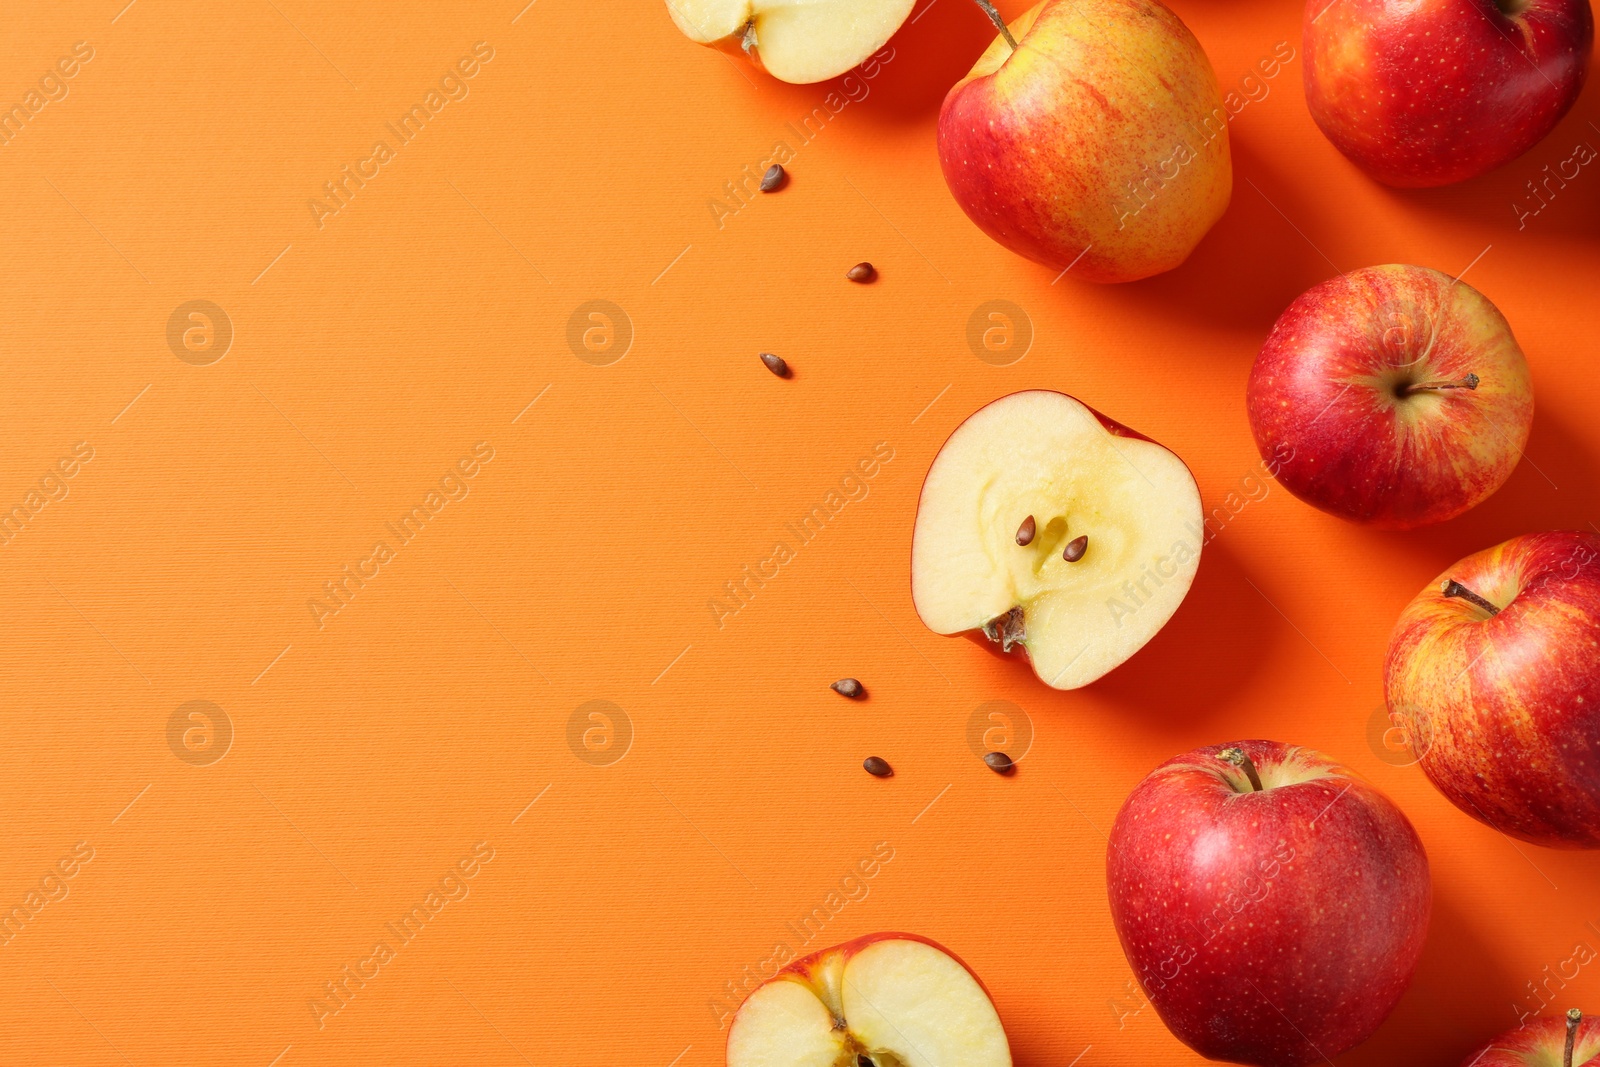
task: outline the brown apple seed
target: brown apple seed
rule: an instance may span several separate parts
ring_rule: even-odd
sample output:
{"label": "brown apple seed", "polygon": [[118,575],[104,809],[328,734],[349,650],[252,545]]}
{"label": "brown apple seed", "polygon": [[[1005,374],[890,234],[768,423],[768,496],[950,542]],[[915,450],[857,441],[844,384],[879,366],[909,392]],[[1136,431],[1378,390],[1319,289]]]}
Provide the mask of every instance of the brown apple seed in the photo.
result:
{"label": "brown apple seed", "polygon": [[781,378],[788,378],[792,374],[785,360],[773,353],[760,353],[760,360],[772,373]]}
{"label": "brown apple seed", "polygon": [[831,684],[830,688],[844,697],[854,700],[864,699],[866,695],[866,690],[858,680],[853,678],[843,678]]}
{"label": "brown apple seed", "polygon": [[1016,542],[1019,546],[1028,546],[1033,540],[1036,533],[1036,522],[1034,516],[1028,515],[1020,525],[1015,536]]}
{"label": "brown apple seed", "polygon": [[1088,540],[1087,535],[1081,535],[1068,543],[1063,552],[1063,559],[1069,562],[1078,562],[1087,552]]}
{"label": "brown apple seed", "polygon": [[864,769],[871,775],[882,778],[892,776],[892,769],[886,761],[879,757],[873,756],[866,759],[863,764]]}
{"label": "brown apple seed", "polygon": [[764,193],[771,192],[783,185],[787,175],[785,170],[780,164],[772,164],[765,173],[759,185],[760,191]]}
{"label": "brown apple seed", "polygon": [[877,273],[872,263],[863,261],[850,268],[846,276],[849,281],[860,283],[869,283],[875,279]]}
{"label": "brown apple seed", "polygon": [[983,759],[987,766],[996,772],[1003,775],[1011,772],[1015,765],[1011,759],[1005,752],[993,751],[986,754]]}

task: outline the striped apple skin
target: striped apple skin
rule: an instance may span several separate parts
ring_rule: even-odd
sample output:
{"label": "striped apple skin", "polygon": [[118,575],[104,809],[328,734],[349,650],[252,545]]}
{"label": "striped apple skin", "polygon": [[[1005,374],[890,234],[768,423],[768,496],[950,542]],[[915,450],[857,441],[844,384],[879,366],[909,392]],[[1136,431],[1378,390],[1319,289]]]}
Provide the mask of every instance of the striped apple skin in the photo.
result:
{"label": "striped apple skin", "polygon": [[[1529,367],[1504,317],[1487,298],[1467,285],[1426,267],[1387,265],[1361,269],[1320,283],[1297,298],[1277,320],[1252,369],[1247,390],[1248,415],[1260,454],[1271,464],[1280,483],[1305,502],[1350,521],[1386,528],[1410,528],[1452,519],[1491,495],[1510,477],[1526,445],[1533,418],[1533,392]],[[1476,374],[1478,386],[1398,394],[1405,386],[1462,379]]]}
{"label": "striped apple skin", "polygon": [[[1544,532],[1517,537],[1459,561],[1415,597],[1403,611],[1393,631],[1385,667],[1386,697],[1391,714],[1406,729],[1428,778],[1454,805],[1495,829],[1533,843],[1560,848],[1600,848],[1600,536],[1583,532]],[[1493,616],[1460,598],[1443,596],[1439,588],[1447,579],[1457,582],[1502,608]]]}
{"label": "striped apple skin", "polygon": [[1204,747],[1162,764],[1134,789],[1118,815],[1108,841],[1107,877],[1112,916],[1125,954],[1150,1001],[1175,1036],[1206,1058],[1271,1067],[1308,1067],[1344,1052],[1370,1037],[1404,995],[1422,951],[1431,911],[1431,879],[1424,847],[1403,812],[1377,789],[1319,752],[1274,741],[1237,742],[1257,768],[1265,789],[1254,792],[1239,770],[1219,758],[1226,745]]}
{"label": "striped apple skin", "polygon": [[[1537,1017],[1496,1037],[1462,1061],[1461,1067],[1551,1067],[1562,1063],[1566,1037],[1566,1019],[1561,1015]],[[1575,1041],[1572,1062],[1575,1067],[1588,1064],[1600,1055],[1600,1017],[1585,1015],[1580,1022]]]}

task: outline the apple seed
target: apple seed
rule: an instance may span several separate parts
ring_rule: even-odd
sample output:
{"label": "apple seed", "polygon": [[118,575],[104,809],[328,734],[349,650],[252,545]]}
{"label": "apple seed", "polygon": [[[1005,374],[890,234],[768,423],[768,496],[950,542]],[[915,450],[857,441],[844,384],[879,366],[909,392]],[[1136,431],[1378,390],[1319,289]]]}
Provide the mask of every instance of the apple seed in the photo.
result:
{"label": "apple seed", "polygon": [[1028,515],[1019,527],[1016,534],[1016,543],[1020,546],[1027,546],[1033,541],[1036,531],[1036,522],[1034,516]]}
{"label": "apple seed", "polygon": [[869,283],[875,279],[877,273],[872,263],[863,261],[850,268],[846,275],[848,280],[859,283]]}
{"label": "apple seed", "polygon": [[986,754],[983,758],[986,765],[997,773],[1004,775],[1010,773],[1016,765],[1006,753],[999,751],[993,751]]}
{"label": "apple seed", "polygon": [[843,678],[831,684],[830,688],[845,697],[854,700],[864,699],[866,695],[865,689],[857,679],[851,678]]}
{"label": "apple seed", "polygon": [[1063,552],[1063,559],[1069,562],[1076,562],[1083,558],[1088,546],[1088,539],[1086,535],[1081,535],[1068,543]]}
{"label": "apple seed", "polygon": [[780,164],[772,164],[765,173],[759,185],[760,191],[764,193],[772,192],[783,185],[787,176],[785,169]]}
{"label": "apple seed", "polygon": [[787,378],[791,376],[791,372],[785,360],[773,353],[760,353],[760,360],[772,373],[781,378]]}
{"label": "apple seed", "polygon": [[891,776],[893,772],[891,767],[886,761],[879,757],[873,756],[866,759],[863,764],[864,769],[870,774],[881,778]]}

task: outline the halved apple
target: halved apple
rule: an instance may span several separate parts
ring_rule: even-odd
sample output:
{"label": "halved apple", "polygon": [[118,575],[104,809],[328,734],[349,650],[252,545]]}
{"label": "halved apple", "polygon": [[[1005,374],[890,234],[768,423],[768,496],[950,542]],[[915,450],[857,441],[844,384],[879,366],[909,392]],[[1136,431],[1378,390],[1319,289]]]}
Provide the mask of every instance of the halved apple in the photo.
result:
{"label": "halved apple", "polygon": [[668,11],[679,29],[694,42],[731,51],[741,51],[779,80],[794,83],[820,82],[848,72],[881,48],[908,18],[915,0],[667,0]]}
{"label": "halved apple", "polygon": [[1060,392],[1037,390],[1008,395],[980,409],[957,428],[935,458],[923,485],[912,544],[912,596],[922,622],[938,634],[982,636],[1007,652],[1020,647],[1041,679],[1056,689],[1074,689],[1094,681],[1132,656],[1168,622],[1191,586],[1205,538],[1200,496],[1191,472],[1173,452]]}
{"label": "halved apple", "polygon": [[794,961],[750,994],[736,1014],[729,1029],[726,1067],[1011,1067],[1011,1057],[1004,1029],[984,987],[963,963],[935,943],[906,933],[872,934]]}

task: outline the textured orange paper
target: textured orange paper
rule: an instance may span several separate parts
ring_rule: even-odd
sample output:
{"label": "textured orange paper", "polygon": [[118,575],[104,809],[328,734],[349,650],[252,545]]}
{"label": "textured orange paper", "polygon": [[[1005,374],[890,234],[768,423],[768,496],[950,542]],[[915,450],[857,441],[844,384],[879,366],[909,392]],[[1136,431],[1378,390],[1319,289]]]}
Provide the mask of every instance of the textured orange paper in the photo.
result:
{"label": "textured orange paper", "polygon": [[[1595,857],[1519,846],[1459,814],[1381,744],[1380,658],[1403,603],[1453,559],[1516,533],[1600,520],[1595,321],[1600,174],[1587,165],[1536,202],[1524,186],[1600,139],[1593,89],[1547,141],[1502,171],[1453,190],[1396,194],[1358,175],[1317,133],[1302,103],[1298,6],[1286,0],[1180,0],[1234,102],[1235,196],[1228,214],[1180,271],[1125,288],[1084,288],[1002,251],[967,222],[945,191],[934,152],[937,105],[992,35],[966,0],[927,2],[872,70],[831,86],[789,87],[679,36],[660,3],[462,2],[428,5],[35,1],[0,14],[0,103],[28,109],[0,139],[3,258],[0,507],[27,509],[0,546],[9,622],[0,660],[7,728],[0,908],[22,908],[0,947],[0,1064],[499,1064],[718,1067],[726,1011],[773,956],[893,928],[937,938],[972,963],[992,991],[1022,1067],[1197,1062],[1141,1003],[1108,921],[1102,837],[1126,793],[1157,762],[1200,744],[1254,735],[1313,745],[1356,767],[1404,806],[1426,841],[1437,881],[1433,933],[1413,989],[1379,1035],[1339,1064],[1448,1066],[1538,1001],[1600,1009],[1600,868]],[[1055,693],[972,645],[926,633],[908,599],[909,536],[922,474],[951,427],[984,401],[1038,386],[1063,389],[1181,453],[1215,514],[1196,586],[1172,624],[1137,658],[1085,692]],[[1241,400],[1248,365],[1275,316],[1298,292],[1338,270],[1397,260],[1462,272],[1503,309],[1530,357],[1539,407],[1527,458],[1498,497],[1442,529],[1377,535],[1318,514],[1262,481]],[[1000,700],[1032,744],[1012,778],[985,769],[968,732]],[[793,180],[780,194],[731,195],[782,141]],[[845,674],[863,679],[871,699],[852,704],[826,688]],[[820,505],[832,516],[804,542],[789,529]],[[870,287],[843,280],[860,259],[882,272]],[[760,367],[761,350],[790,361],[787,382]],[[887,781],[861,772],[868,754],[894,764]],[[869,856],[875,876],[843,882]]]}

